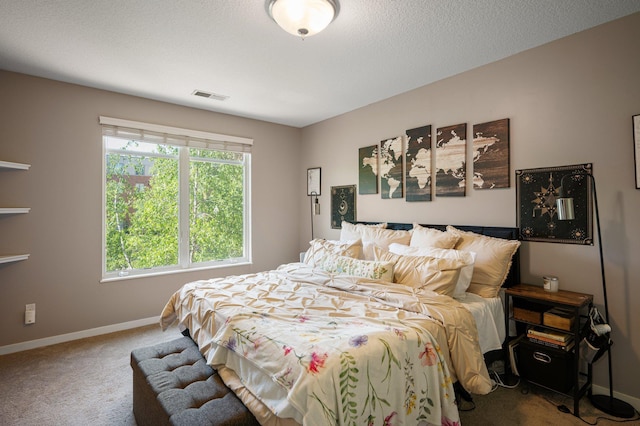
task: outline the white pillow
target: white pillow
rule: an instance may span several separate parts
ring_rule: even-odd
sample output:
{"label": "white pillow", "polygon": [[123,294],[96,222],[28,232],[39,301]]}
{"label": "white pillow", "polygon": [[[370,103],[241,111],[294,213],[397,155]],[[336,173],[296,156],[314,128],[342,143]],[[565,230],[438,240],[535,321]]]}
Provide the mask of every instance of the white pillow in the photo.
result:
{"label": "white pillow", "polygon": [[408,286],[418,289],[427,289],[443,295],[453,296],[460,271],[464,263],[460,260],[454,259],[439,258],[428,256],[404,256],[392,253],[375,246],[374,251],[377,260],[382,261],[389,261],[393,262],[393,281]]}
{"label": "white pillow", "polygon": [[395,243],[389,244],[389,251],[392,253],[405,256],[431,256],[436,258],[455,259],[463,262],[453,295],[454,298],[463,299],[471,282],[476,254],[475,252],[464,251],[452,249],[444,249],[429,247],[422,248],[416,247],[412,247]]}
{"label": "white pillow", "polygon": [[364,259],[369,260],[376,259],[372,248],[379,247],[387,250],[390,243],[396,243],[408,245],[411,239],[411,231],[401,230],[395,230],[379,228],[363,228],[362,238]]}
{"label": "white pillow", "polygon": [[320,239],[315,239],[310,242],[310,246],[304,256],[304,263],[310,266],[314,267],[322,265],[327,257],[337,255],[346,256],[354,258],[358,258],[362,257],[362,243],[360,239],[350,242],[345,242]]}
{"label": "white pillow", "polygon": [[394,270],[394,263],[390,261],[372,261],[357,259],[345,256],[332,255],[325,257],[323,264],[319,267],[330,273],[343,274],[371,279],[383,280],[389,282],[393,282]]}
{"label": "white pillow", "polygon": [[375,228],[386,228],[387,224],[385,223],[381,223],[368,225],[362,224],[353,224],[349,222],[342,221],[341,226],[340,241],[349,241],[358,240],[362,238],[362,233],[364,229],[368,227]]}
{"label": "white pillow", "polygon": [[445,231],[441,231],[437,229],[433,228],[424,227],[414,222],[413,227],[413,231],[411,239],[410,246],[415,247],[432,247],[446,249],[452,249],[455,245],[459,238],[459,237]]}
{"label": "white pillow", "polygon": [[459,230],[454,227],[449,225],[446,231],[460,237],[454,249],[475,252],[476,258],[471,283],[467,291],[477,294],[483,297],[490,298],[497,297],[500,288],[506,279],[512,262],[512,258],[520,245],[520,241],[516,240],[510,240],[482,235],[471,232]]}

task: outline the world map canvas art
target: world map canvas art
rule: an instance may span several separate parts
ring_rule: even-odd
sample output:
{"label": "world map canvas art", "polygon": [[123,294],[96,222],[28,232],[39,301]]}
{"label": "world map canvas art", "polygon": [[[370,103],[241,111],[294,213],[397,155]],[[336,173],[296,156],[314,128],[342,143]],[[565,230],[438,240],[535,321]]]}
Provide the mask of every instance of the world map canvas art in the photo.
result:
{"label": "world map canvas art", "polygon": [[438,128],[436,132],[436,146],[435,150],[436,160],[436,196],[465,196],[466,192],[466,123],[446,127]]}
{"label": "world map canvas art", "polygon": [[388,139],[381,141],[380,145],[379,168],[381,183],[381,197],[384,199],[403,198],[403,148],[402,137],[395,137],[397,138]]}
{"label": "world map canvas art", "polygon": [[406,162],[406,174],[405,178],[406,186],[406,202],[419,201],[431,201],[432,197],[432,168],[431,164],[432,158],[432,150],[431,127],[432,126],[428,125],[412,129],[406,131],[407,139]]}
{"label": "world map canvas art", "polygon": [[378,194],[378,145],[371,145],[373,146],[364,147],[359,149],[359,194]]}
{"label": "world map canvas art", "polygon": [[503,119],[495,121],[473,125],[473,189],[489,189],[506,188],[510,187],[509,150],[509,119]]}

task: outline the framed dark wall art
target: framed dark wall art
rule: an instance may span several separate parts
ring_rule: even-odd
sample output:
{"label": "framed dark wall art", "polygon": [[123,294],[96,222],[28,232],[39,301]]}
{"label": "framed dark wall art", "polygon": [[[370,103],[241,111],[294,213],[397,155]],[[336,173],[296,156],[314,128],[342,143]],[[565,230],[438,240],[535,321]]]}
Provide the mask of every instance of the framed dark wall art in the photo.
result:
{"label": "framed dark wall art", "polygon": [[633,115],[633,127],[634,143],[635,173],[636,189],[640,189],[640,164],[639,166],[640,158],[640,115]]}
{"label": "framed dark wall art", "polygon": [[335,229],[341,229],[341,225],[342,221],[355,222],[356,218],[356,185],[349,185],[345,186],[331,186],[331,226]]}
{"label": "framed dark wall art", "polygon": [[379,170],[381,182],[381,198],[386,199],[399,198],[403,198],[403,151],[402,136],[381,141],[379,155]]}
{"label": "framed dark wall art", "polygon": [[473,175],[472,180],[474,189],[485,189],[510,188],[510,175],[509,128],[509,119],[503,119],[494,121],[473,125]]}
{"label": "framed dark wall art", "polygon": [[[516,170],[517,216],[517,221],[520,232],[520,239],[524,241],[533,241],[593,245],[592,192],[591,179],[583,175],[592,173],[592,163],[574,165],[520,170]],[[574,198],[575,219],[559,221],[556,212],[556,200],[559,194],[561,182],[565,175],[563,193]]]}
{"label": "framed dark wall art", "polygon": [[307,169],[307,195],[309,196],[314,195],[321,196],[321,170],[320,166],[315,168],[311,168]]}
{"label": "framed dark wall art", "polygon": [[367,147],[359,148],[359,194],[378,194],[378,149],[379,149],[377,145],[373,145]]}
{"label": "framed dark wall art", "polygon": [[435,163],[436,173],[435,181],[436,187],[436,196],[465,196],[466,192],[466,149],[467,145],[466,136],[466,123],[440,128],[436,131]]}
{"label": "framed dark wall art", "polygon": [[406,167],[405,183],[406,189],[406,202],[419,201],[431,201],[432,197],[432,150],[431,125],[421,127],[412,129],[406,131],[407,139],[407,147],[405,155]]}

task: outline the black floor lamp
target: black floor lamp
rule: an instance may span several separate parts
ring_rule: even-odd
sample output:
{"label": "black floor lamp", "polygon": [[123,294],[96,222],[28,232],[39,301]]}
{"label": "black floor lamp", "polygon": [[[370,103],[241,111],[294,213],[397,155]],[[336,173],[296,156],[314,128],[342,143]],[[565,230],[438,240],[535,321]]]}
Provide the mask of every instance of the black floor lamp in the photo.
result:
{"label": "black floor lamp", "polygon": [[310,198],[311,204],[311,238],[313,241],[314,237],[314,216],[320,214],[320,206],[318,198],[318,194],[314,191],[312,191],[311,194],[311,200]]}
{"label": "black floor lamp", "polygon": [[[562,177],[560,184],[560,193],[556,201],[558,220],[573,220],[575,216],[573,199],[570,195],[570,191],[565,190],[564,182],[567,177],[584,176],[590,179],[592,186],[597,228],[600,261],[605,314],[605,322],[609,323],[609,316],[606,285],[601,232],[595,179],[591,173],[571,173]],[[629,404],[613,397],[613,381],[611,351],[611,345],[608,345],[607,350],[609,381],[609,395],[591,395],[591,403],[598,409],[606,413],[617,417],[626,418],[630,418],[635,416],[635,409]],[[588,204],[585,208],[591,208]]]}

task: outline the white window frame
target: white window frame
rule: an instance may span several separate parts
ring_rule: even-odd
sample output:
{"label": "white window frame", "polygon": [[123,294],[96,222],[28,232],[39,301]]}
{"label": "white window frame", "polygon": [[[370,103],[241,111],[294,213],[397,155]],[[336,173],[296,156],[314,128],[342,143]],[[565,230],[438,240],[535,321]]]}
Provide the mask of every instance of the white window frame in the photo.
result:
{"label": "white window frame", "polygon": [[[251,147],[254,139],[167,126],[100,116],[99,121],[103,128],[102,137],[102,232],[102,277],[101,282],[105,282],[206,269],[252,264],[251,225]],[[106,272],[106,158],[107,152],[104,136],[114,136],[155,143],[160,143],[179,147],[180,154],[178,158],[179,176],[179,228],[178,265],[166,266],[146,269]],[[201,148],[222,151],[231,151],[249,154],[244,156],[244,219],[243,242],[244,252],[242,257],[222,260],[197,263],[190,263],[188,253],[189,231],[189,221],[181,218],[189,218],[189,148]]]}

